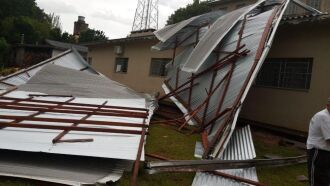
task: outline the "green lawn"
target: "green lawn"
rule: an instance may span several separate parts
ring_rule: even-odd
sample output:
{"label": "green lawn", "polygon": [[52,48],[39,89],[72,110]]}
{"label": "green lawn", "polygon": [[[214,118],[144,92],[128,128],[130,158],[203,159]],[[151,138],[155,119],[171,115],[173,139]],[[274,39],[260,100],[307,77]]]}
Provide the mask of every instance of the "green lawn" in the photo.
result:
{"label": "green lawn", "polygon": [[[147,137],[146,152],[161,155],[173,159],[183,160],[188,159],[194,159],[193,155],[196,141],[200,141],[200,135],[188,135],[179,133],[169,126],[157,125],[152,125],[150,128],[149,136]],[[294,165],[296,166],[269,168],[259,168],[257,169],[260,182],[272,186],[293,186],[291,185],[300,186],[306,186],[307,183],[298,182],[295,178],[299,175],[303,175],[307,176],[306,165]],[[140,168],[138,182],[140,186],[186,186],[191,185],[194,175],[191,173],[165,173],[150,175],[145,172],[142,164]],[[296,148],[279,146],[278,143],[272,142],[272,138],[265,140],[261,135],[254,135],[254,141],[258,158],[263,158],[264,155],[269,154],[285,156],[294,156],[303,154],[305,152]],[[4,185],[13,186],[29,186],[40,185],[40,183],[30,182],[18,180],[16,181],[8,181],[11,179],[2,178],[0,181],[0,186]],[[130,181],[131,175],[130,173],[126,173],[120,181],[113,185],[120,186],[128,186]]]}

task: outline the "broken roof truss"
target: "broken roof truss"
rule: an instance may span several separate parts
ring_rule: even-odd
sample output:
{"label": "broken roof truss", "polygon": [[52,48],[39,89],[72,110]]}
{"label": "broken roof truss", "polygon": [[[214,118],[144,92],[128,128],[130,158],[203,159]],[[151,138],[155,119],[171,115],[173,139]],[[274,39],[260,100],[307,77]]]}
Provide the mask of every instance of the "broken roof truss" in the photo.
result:
{"label": "broken roof truss", "polygon": [[[27,178],[73,185],[92,184],[118,181],[125,170],[130,171],[134,165],[133,182],[137,179],[139,162],[144,160],[144,146],[149,123],[154,109],[153,102],[146,97],[128,88],[101,75],[90,67],[74,50],[68,50],[60,55],[8,76],[1,79],[0,96],[0,150],[5,156],[0,159],[0,175]],[[68,166],[66,161],[71,161],[72,166]],[[24,159],[15,158],[23,155]],[[45,162],[50,158],[52,162]],[[89,162],[86,166],[84,161]]]}
{"label": "broken roof truss", "polygon": [[[170,45],[173,50],[173,58],[172,63],[168,65],[168,75],[163,86],[166,94],[158,99],[170,98],[181,110],[185,115],[181,118],[177,118],[178,123],[184,117],[186,121],[179,127],[179,131],[188,123],[196,124],[198,128],[198,132],[202,133],[203,154],[202,159],[218,159],[223,157],[225,150],[229,148],[233,148],[229,143],[235,128],[238,116],[245,98],[268,53],[276,32],[285,10],[290,2],[295,3],[314,14],[319,14],[320,12],[304,4],[297,0],[260,0],[256,4],[242,8],[221,16],[217,19],[203,32],[201,37],[185,38],[189,43],[179,44],[172,39],[167,41],[163,40],[154,47],[161,50]],[[255,178],[256,173],[248,169],[244,169],[241,171],[234,169],[233,173],[243,177],[231,177],[225,174],[219,176],[254,185],[259,184]],[[175,165],[167,170],[174,171],[194,171],[211,170],[215,162],[210,160],[210,165],[203,164],[204,168],[193,168],[195,161],[180,165]],[[202,185],[206,183],[213,185],[221,180],[221,184],[226,185],[232,183],[219,179],[214,179],[210,180],[211,176],[201,173],[195,177],[194,185]],[[158,164],[160,169],[152,169],[156,166],[149,164],[149,169],[156,170],[166,169],[166,165],[172,164],[172,162],[166,162]],[[304,162],[305,156],[292,158],[292,161]],[[171,38],[180,38],[185,34],[178,34],[172,33]],[[233,158],[238,164],[243,163],[242,159]],[[176,53],[177,48],[181,48],[182,52],[178,55]],[[193,30],[187,26],[180,31],[190,30]],[[244,145],[241,142],[234,146]],[[225,166],[220,166],[216,168],[223,169]],[[255,166],[262,161],[257,160]],[[196,30],[198,36],[201,30]],[[231,164],[228,160],[223,162]],[[245,166],[239,166],[235,168],[242,168]],[[244,158],[246,154],[241,154]],[[166,46],[162,48],[159,46]],[[183,162],[178,161],[179,164]]]}
{"label": "broken roof truss", "polygon": [[260,1],[254,5],[242,8],[227,14],[219,18],[209,29],[201,40],[187,47],[181,54],[174,58],[173,65],[169,66],[169,74],[163,86],[165,90],[168,94],[161,98],[174,97],[187,112],[186,118],[192,119],[199,127],[201,132],[206,136],[203,143],[205,150],[203,158],[215,158],[222,154],[235,127],[238,114],[241,108],[244,99],[250,87],[255,76],[268,52],[270,46],[272,42],[275,32],[287,5],[289,1],[277,1],[274,3],[268,3],[264,1]]}

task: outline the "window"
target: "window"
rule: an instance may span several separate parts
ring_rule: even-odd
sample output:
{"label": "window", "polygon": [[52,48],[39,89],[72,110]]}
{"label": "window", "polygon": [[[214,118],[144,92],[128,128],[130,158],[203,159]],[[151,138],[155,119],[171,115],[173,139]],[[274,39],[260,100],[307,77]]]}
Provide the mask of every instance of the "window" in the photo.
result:
{"label": "window", "polygon": [[166,64],[172,60],[173,59],[167,58],[152,58],[151,61],[150,71],[150,75],[155,76],[165,76],[167,75]]}
{"label": "window", "polygon": [[280,88],[296,89],[309,90],[310,86],[313,58],[274,58],[272,59],[267,59],[263,65],[257,77],[256,84],[262,86]]}
{"label": "window", "polygon": [[128,58],[116,58],[115,65],[115,72],[120,73],[127,73],[128,65]]}
{"label": "window", "polygon": [[309,5],[318,10],[320,10],[321,6],[321,0],[309,0],[308,3]]}
{"label": "window", "polygon": [[88,64],[91,65],[92,65],[92,57],[88,57]]}
{"label": "window", "polygon": [[237,4],[236,6],[236,10],[237,9],[241,8],[247,5],[244,3],[240,3],[242,4]]}

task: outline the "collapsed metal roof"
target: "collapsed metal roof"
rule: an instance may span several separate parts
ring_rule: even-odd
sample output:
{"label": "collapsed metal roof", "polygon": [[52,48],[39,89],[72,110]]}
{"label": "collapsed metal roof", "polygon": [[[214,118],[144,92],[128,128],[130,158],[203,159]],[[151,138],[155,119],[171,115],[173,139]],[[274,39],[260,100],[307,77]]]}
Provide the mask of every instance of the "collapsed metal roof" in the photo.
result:
{"label": "collapsed metal roof", "polygon": [[123,98],[130,99],[143,98],[138,93],[127,87],[117,82],[111,80],[103,76],[83,72],[63,67],[56,65],[49,64],[36,73],[28,82],[18,87],[18,90],[36,92],[41,92],[46,94],[65,95],[71,95],[75,97],[110,98],[117,98],[115,99]]}
{"label": "collapsed metal roof", "polygon": [[[247,160],[251,159],[256,158],[256,155],[251,134],[250,127],[246,125],[246,127],[239,129],[234,132],[233,136],[230,140],[229,144],[225,150],[223,155],[221,157],[217,157],[218,159],[227,160]],[[219,170],[213,173],[201,172],[196,173],[192,186],[215,185],[221,185],[225,186],[234,185],[241,185],[236,181],[222,176],[218,176],[216,173],[218,172],[246,179],[253,181],[258,182],[256,170],[253,166],[252,168],[239,169]]]}
{"label": "collapsed metal roof", "polygon": [[178,23],[177,24],[169,25],[160,30],[154,32],[155,35],[161,42],[154,46],[152,46],[152,49],[159,50],[166,50],[179,47],[180,46],[186,46],[194,43],[202,37],[203,37],[208,26],[212,25],[212,23],[220,17],[227,13],[224,11],[216,11],[205,14],[197,16],[191,18]]}
{"label": "collapsed metal roof", "polygon": [[[91,68],[73,49],[56,57],[9,76],[2,79],[3,85],[9,84],[7,89],[0,90],[0,153],[7,155],[0,158],[0,175],[29,178],[72,185],[103,183],[110,181],[117,181],[121,176],[123,172],[137,166],[139,161],[144,159],[144,152],[143,148],[148,126],[155,107],[153,101],[125,86],[111,80],[101,75]],[[28,156],[23,159],[15,158],[20,156]],[[72,166],[67,166],[69,161]],[[51,158],[52,162],[46,162]]]}
{"label": "collapsed metal roof", "polygon": [[15,73],[9,75],[5,77],[0,78],[0,90],[9,88],[17,86],[25,83],[41,69],[46,65],[49,64],[53,64],[75,70],[87,72],[94,74],[100,74],[92,68],[81,56],[75,49],[70,49],[56,56],[25,69],[23,69]]}
{"label": "collapsed metal roof", "polygon": [[174,97],[180,102],[180,107],[185,107],[184,111],[188,111],[188,115],[197,123],[201,131],[207,132],[207,146],[204,154],[204,158],[215,158],[222,154],[235,128],[237,118],[243,102],[250,87],[268,52],[288,1],[267,2],[267,6],[264,5],[265,1],[260,1],[254,5],[239,9],[218,18],[210,28],[202,39],[189,46],[185,47],[184,51],[174,59],[172,65],[169,65],[169,72],[164,84],[165,92]]}
{"label": "collapsed metal roof", "polygon": [[[200,161],[190,161],[152,162],[148,164],[151,172],[156,171],[207,171],[201,173],[197,173],[193,185],[234,185],[257,184],[257,180],[255,168],[216,171],[209,174],[208,170],[214,170],[219,168],[226,169],[235,167],[229,164],[249,160],[255,158],[252,139],[247,136],[251,135],[250,130],[236,130],[234,137],[237,119],[246,96],[268,53],[281,20],[290,0],[260,0],[256,4],[236,10],[219,17],[210,27],[205,30],[202,37],[184,38],[190,41],[189,44],[176,45],[174,40],[163,40],[153,48],[161,50],[173,47],[173,60],[168,66],[168,75],[162,86],[166,94],[158,100],[170,98],[185,115],[186,122],[182,124],[180,128],[189,123],[197,126],[202,134],[203,148]],[[309,11],[319,14],[315,9],[310,9],[297,0],[292,1],[298,3]],[[161,32],[165,36],[173,26],[169,26]],[[182,49],[180,54],[176,54],[178,46]],[[186,30],[182,29],[178,31],[183,35]],[[244,168],[243,163],[237,167]],[[219,167],[214,165],[219,161]],[[295,158],[300,161],[302,157]],[[236,178],[239,182],[234,181]]]}
{"label": "collapsed metal roof", "polygon": [[45,42],[49,45],[56,48],[64,50],[66,50],[74,48],[78,51],[83,53],[87,53],[88,51],[88,47],[83,46],[79,45],[72,44],[70,43],[66,43],[52,40],[46,39]]}

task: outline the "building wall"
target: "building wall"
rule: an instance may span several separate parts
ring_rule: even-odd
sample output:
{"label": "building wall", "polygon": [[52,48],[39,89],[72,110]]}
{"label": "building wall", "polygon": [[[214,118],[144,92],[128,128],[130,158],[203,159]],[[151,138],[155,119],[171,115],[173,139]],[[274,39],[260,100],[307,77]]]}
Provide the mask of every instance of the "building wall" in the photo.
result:
{"label": "building wall", "polygon": [[[98,71],[102,73],[113,80],[121,83],[139,92],[154,93],[158,92],[163,93],[161,86],[164,80],[164,77],[154,76],[149,76],[150,70],[151,58],[172,58],[172,51],[159,52],[157,51],[151,51],[150,47],[154,45],[159,41],[153,40],[141,40],[139,41],[132,41],[124,43],[116,44],[109,44],[102,46],[89,47],[89,52],[88,57],[92,57],[92,66]],[[128,69],[127,73],[115,73],[115,58],[117,57],[129,58],[128,63]],[[121,56],[114,54],[114,45],[124,45],[124,52]]]}
{"label": "building wall", "polygon": [[283,25],[280,27],[268,57],[273,58],[298,58],[313,57],[313,65],[310,89],[307,91],[303,91],[258,87],[254,86],[249,93],[243,108],[241,115],[242,118],[286,128],[307,132],[310,119],[316,112],[325,108],[327,98],[330,97],[330,51],[329,47],[330,39],[330,22],[325,22],[321,24],[314,23],[295,25]]}

